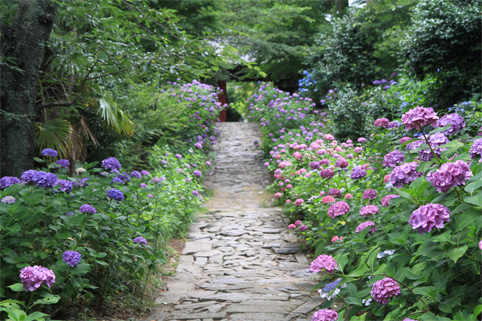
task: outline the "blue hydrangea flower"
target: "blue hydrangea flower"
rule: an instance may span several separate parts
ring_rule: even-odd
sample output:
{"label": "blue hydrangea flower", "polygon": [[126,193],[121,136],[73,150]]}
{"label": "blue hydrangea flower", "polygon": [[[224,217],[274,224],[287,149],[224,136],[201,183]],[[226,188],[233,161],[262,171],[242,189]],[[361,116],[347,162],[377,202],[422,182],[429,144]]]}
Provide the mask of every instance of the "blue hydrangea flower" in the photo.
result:
{"label": "blue hydrangea flower", "polygon": [[57,175],[53,174],[54,173],[38,172],[37,178],[36,182],[37,186],[47,188],[57,185],[58,179]]}
{"label": "blue hydrangea flower", "polygon": [[41,151],[41,155],[43,156],[47,156],[56,157],[58,156],[58,152],[57,151],[53,149],[50,149],[46,148],[48,149],[44,149]]}
{"label": "blue hydrangea flower", "polygon": [[138,171],[134,171],[129,175],[132,177],[140,179],[141,177],[141,173]]}
{"label": "blue hydrangea flower", "polygon": [[133,243],[147,245],[147,240],[144,238],[140,236],[135,238],[134,237]]}
{"label": "blue hydrangea flower", "polygon": [[17,183],[21,183],[20,179],[16,178],[18,177],[12,177],[6,176],[0,179],[0,189],[5,189],[3,188],[9,187]]}
{"label": "blue hydrangea flower", "polygon": [[118,170],[121,168],[121,164],[120,163],[117,159],[113,157],[110,157],[102,161],[102,167],[107,170],[112,170],[110,171]]}
{"label": "blue hydrangea flower", "polygon": [[108,197],[117,201],[121,201],[124,200],[125,197],[123,193],[119,190],[115,189],[111,189],[106,192]]}
{"label": "blue hydrangea flower", "polygon": [[79,252],[75,251],[65,251],[63,254],[63,261],[69,265],[73,268],[74,267],[79,263],[81,259],[81,255]]}
{"label": "blue hydrangea flower", "polygon": [[60,189],[59,187],[60,192],[63,192],[70,193],[70,192],[73,188],[73,183],[70,181],[62,179],[60,179],[59,181],[58,179],[57,185],[60,185]]}
{"label": "blue hydrangea flower", "polygon": [[92,206],[89,204],[85,204],[80,207],[80,212],[83,213],[89,213],[91,214],[96,213],[96,209]]}
{"label": "blue hydrangea flower", "polygon": [[61,160],[57,160],[55,163],[63,167],[64,168],[68,168],[68,167],[70,164],[69,160],[65,159],[59,159]]}

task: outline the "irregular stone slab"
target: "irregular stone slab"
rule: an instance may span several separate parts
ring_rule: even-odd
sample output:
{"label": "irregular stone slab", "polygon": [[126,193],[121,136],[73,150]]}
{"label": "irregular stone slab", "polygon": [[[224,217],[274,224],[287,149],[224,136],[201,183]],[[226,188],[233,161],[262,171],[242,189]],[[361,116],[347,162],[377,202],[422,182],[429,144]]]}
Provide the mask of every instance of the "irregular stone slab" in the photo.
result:
{"label": "irregular stone slab", "polygon": [[183,255],[192,254],[203,251],[210,251],[212,248],[212,243],[210,242],[201,241],[198,241],[194,242],[186,242],[184,248],[182,252]]}
{"label": "irregular stone slab", "polygon": [[210,318],[214,320],[220,320],[225,318],[226,316],[226,312],[211,313],[207,312],[209,313],[201,313],[181,314],[175,314],[171,317],[174,319],[181,320],[190,320],[203,319]]}
{"label": "irregular stone slab", "polygon": [[318,299],[312,299],[312,300],[307,302],[300,306],[291,313],[298,314],[306,314],[312,311],[319,306],[320,306],[323,301],[321,298],[316,298]]}
{"label": "irregular stone slab", "polygon": [[285,315],[284,314],[272,313],[235,313],[230,315],[230,320],[237,321],[281,321],[283,320]]}

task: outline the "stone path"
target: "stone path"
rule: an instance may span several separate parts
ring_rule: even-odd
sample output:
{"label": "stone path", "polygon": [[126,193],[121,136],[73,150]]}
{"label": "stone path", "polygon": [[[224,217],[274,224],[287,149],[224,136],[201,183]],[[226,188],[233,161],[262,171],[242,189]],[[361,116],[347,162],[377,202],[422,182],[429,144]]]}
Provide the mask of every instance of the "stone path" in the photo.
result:
{"label": "stone path", "polygon": [[174,277],[168,281],[168,290],[155,301],[161,306],[146,320],[167,321],[186,320],[209,321],[216,320],[261,321],[307,321],[322,301],[317,292],[309,293],[317,282],[316,276],[309,274],[309,263],[299,251],[295,236],[288,232],[286,219],[279,208],[270,207],[270,196],[264,192],[269,180],[267,173],[256,156],[253,140],[259,139],[258,125],[250,123],[219,123],[217,127],[223,134],[214,149],[217,153],[213,175],[205,179],[205,185],[214,190],[214,195],[205,205],[209,212],[196,220],[192,226]]}

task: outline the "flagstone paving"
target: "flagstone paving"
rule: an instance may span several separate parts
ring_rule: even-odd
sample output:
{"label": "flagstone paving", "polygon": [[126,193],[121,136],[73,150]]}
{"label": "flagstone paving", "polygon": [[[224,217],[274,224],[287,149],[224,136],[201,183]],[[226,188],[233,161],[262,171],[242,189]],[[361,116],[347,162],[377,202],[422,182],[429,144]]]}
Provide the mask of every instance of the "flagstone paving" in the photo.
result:
{"label": "flagstone paving", "polygon": [[209,212],[198,218],[192,225],[174,277],[167,282],[168,289],[155,301],[160,305],[146,320],[166,321],[189,320],[205,321],[222,320],[255,321],[307,321],[322,302],[317,292],[310,293],[318,279],[309,273],[309,263],[303,254],[298,252],[297,239],[287,229],[288,220],[284,217],[280,209],[270,205],[272,197],[264,191],[269,181],[268,174],[260,162],[253,141],[259,138],[258,124],[248,123],[219,123],[217,127],[222,132],[221,137],[214,149],[217,154],[212,175],[205,179],[205,186],[213,190],[214,195],[205,205]]}

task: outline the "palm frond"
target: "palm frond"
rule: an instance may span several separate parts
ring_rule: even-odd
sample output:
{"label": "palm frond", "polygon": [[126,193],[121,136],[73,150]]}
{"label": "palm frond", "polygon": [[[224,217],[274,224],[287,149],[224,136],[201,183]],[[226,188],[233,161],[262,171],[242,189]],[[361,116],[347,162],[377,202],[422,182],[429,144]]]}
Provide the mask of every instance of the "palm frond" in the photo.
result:
{"label": "palm frond", "polygon": [[98,112],[106,123],[120,134],[124,133],[128,135],[133,135],[135,125],[123,111],[119,109],[115,103],[110,98],[107,97],[99,99]]}
{"label": "palm frond", "polygon": [[40,149],[49,148],[56,149],[59,153],[59,157],[66,158],[72,145],[72,140],[71,142],[70,135],[72,130],[71,125],[67,120],[58,118],[56,119],[52,119],[45,122],[35,122],[35,133],[36,139]]}

